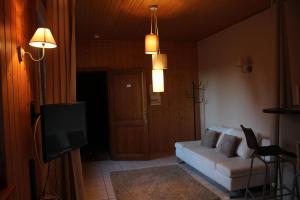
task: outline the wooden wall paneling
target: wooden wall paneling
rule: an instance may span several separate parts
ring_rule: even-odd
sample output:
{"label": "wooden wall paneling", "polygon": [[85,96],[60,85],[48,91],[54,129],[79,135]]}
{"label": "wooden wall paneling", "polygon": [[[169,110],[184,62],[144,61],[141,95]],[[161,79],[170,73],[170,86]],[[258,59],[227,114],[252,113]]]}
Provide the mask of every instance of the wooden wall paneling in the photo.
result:
{"label": "wooden wall paneling", "polygon": [[[50,102],[54,102],[54,92],[55,94],[54,88],[54,84],[56,80],[55,81],[53,76],[54,72],[54,67],[50,68],[47,68],[45,78],[44,76],[46,86],[45,91],[47,91],[47,95],[46,95],[44,100],[45,102],[40,102],[42,103],[38,105],[40,105],[46,102]],[[47,51],[46,54],[47,58],[49,58],[46,62],[46,67],[47,65],[52,66],[57,66],[57,63],[53,64],[54,62],[58,62],[57,61],[53,59],[54,53],[56,52],[52,51]],[[52,21],[53,19],[56,15],[53,15],[53,17],[48,17],[47,22],[51,27],[53,23]],[[52,4],[47,5],[47,8],[50,10],[56,10],[52,8],[52,7],[55,2]],[[52,30],[52,33],[55,38],[56,38],[57,35],[56,30]]]}
{"label": "wooden wall paneling", "polygon": [[[14,152],[18,154],[18,159],[13,164],[15,169],[14,176],[20,177],[24,178],[23,169],[28,167],[20,168],[18,166],[22,165],[24,159],[23,155],[24,155],[22,150],[21,141],[23,138],[23,134],[25,134],[24,130],[21,131],[20,127],[22,126],[22,122],[19,119],[20,116],[19,93],[18,89],[22,89],[19,80],[19,75],[20,65],[18,62],[16,51],[17,45],[15,44],[19,42],[17,41],[16,24],[17,16],[16,3],[20,4],[22,2],[10,1],[10,11],[11,23],[10,27],[11,41],[11,64],[10,68],[11,72],[11,97],[10,97],[12,109],[13,124],[11,124],[14,128],[12,133],[13,137],[18,139],[14,141]],[[25,188],[29,186],[21,187],[18,186],[17,191],[27,196]],[[17,178],[13,177],[13,181],[17,183]]]}
{"label": "wooden wall paneling", "polygon": [[5,146],[5,150],[6,172],[8,188],[14,188],[8,190],[12,192],[11,199],[31,199],[30,191],[29,172],[28,160],[33,156],[32,141],[32,135],[30,123],[30,116],[29,107],[31,99],[30,72],[29,63],[26,62],[19,63],[16,49],[17,45],[27,48],[28,36],[28,27],[31,27],[34,20],[29,20],[31,15],[29,13],[28,4],[33,2],[18,0],[3,0],[1,3],[1,39],[0,38],[1,46],[0,52],[1,68],[1,84],[2,110],[3,130]]}
{"label": "wooden wall paneling", "polygon": [[77,56],[77,64],[78,68],[82,69],[87,68],[116,69],[139,68],[144,68],[145,64],[145,60],[149,59],[144,53],[144,44],[138,41],[131,41],[133,42],[125,41],[99,41],[90,40],[86,41],[78,41]]}
{"label": "wooden wall paneling", "polygon": [[[68,54],[65,38],[66,37],[59,37],[61,36],[68,35],[70,34],[65,32],[66,29],[64,28],[65,24],[67,25],[66,19],[65,15],[66,16],[69,14],[65,14],[66,1],[58,1],[58,16],[56,16],[60,19],[65,19],[64,21],[64,23],[59,23],[58,26],[59,26],[58,29],[59,31],[57,36],[58,40],[60,40],[58,44],[60,44],[61,48],[58,48],[59,52],[59,55],[64,55],[65,53]],[[67,93],[66,86],[67,78],[66,73],[66,69],[65,69],[61,67],[59,69],[59,77],[58,75],[60,82],[60,102],[64,102],[68,101],[66,99],[67,95],[64,95]],[[62,66],[67,62],[65,56],[60,56],[59,59],[60,65],[58,66]]]}
{"label": "wooden wall paneling", "polygon": [[[21,162],[24,167],[22,167],[22,177],[24,177],[24,180],[29,180],[29,161],[33,156],[33,141],[31,124],[30,113],[31,93],[30,78],[30,68],[35,66],[30,64],[34,63],[27,60],[21,63],[18,62],[17,54],[14,50],[14,58],[16,66],[18,73],[18,78],[16,86],[16,90],[18,94],[17,104],[19,107],[19,113],[17,119],[18,119],[17,123],[20,124],[19,129],[16,131],[20,138],[19,142],[20,148],[19,150],[22,154],[22,158]],[[17,1],[16,4],[16,23],[15,27],[16,41],[14,48],[17,48],[17,45],[27,46],[29,39],[28,28],[25,22],[30,22],[29,14],[30,10],[29,3],[28,1]],[[31,196],[30,191],[30,184],[27,184],[23,189],[23,195],[27,196]]]}
{"label": "wooden wall paneling", "polygon": [[[198,73],[196,47],[196,43],[190,42],[161,42],[161,51],[168,54],[168,63],[169,69],[165,70],[165,92],[161,93],[162,99],[162,106],[149,106],[149,85],[152,84],[151,71],[151,56],[144,54],[144,45],[143,41],[103,41],[86,40],[77,42],[77,66],[78,70],[103,70],[124,69],[141,68],[146,70],[146,79],[147,93],[149,138],[150,152],[152,157],[156,157],[164,155],[168,155],[174,153],[174,142],[194,139],[193,124],[193,108],[192,99],[187,98],[188,95],[191,95],[192,81],[198,82]],[[198,123],[198,132],[198,136],[200,128]]]}
{"label": "wooden wall paneling", "polygon": [[5,145],[4,128],[4,124],[3,117],[4,119],[3,102],[3,95],[6,90],[2,87],[4,82],[4,78],[6,78],[2,75],[4,74],[4,69],[6,65],[5,60],[5,35],[4,24],[5,26],[4,19],[4,12],[2,12],[4,9],[4,0],[0,0],[0,11],[1,9],[0,16],[0,85],[1,83],[0,92],[1,96],[0,97],[0,189],[3,189],[6,185],[6,175],[5,154]]}
{"label": "wooden wall paneling", "polygon": [[14,180],[12,180],[13,174],[14,171],[18,171],[14,168],[16,167],[13,162],[13,157],[12,152],[14,152],[15,148],[15,144],[13,143],[12,138],[15,138],[15,132],[13,124],[14,123],[13,118],[13,113],[14,113],[12,101],[12,90],[12,78],[11,80],[12,74],[12,50],[11,39],[12,41],[11,34],[11,8],[10,1],[5,0],[5,37],[6,43],[5,41],[6,49],[6,62],[7,60],[5,74],[6,78],[5,83],[6,81],[7,96],[3,96],[7,104],[3,106],[8,108],[7,109],[7,115],[4,119],[6,122],[5,131],[7,148],[6,150],[7,172],[7,178],[8,184],[10,184],[14,182]]}
{"label": "wooden wall paneling", "polygon": [[[193,80],[197,83],[197,64],[196,47],[194,43],[169,43],[161,45],[162,51],[168,55],[168,65],[169,69],[165,70],[165,92],[161,94],[162,96],[162,106],[150,106],[149,111],[149,128],[151,143],[151,152],[153,157],[169,154],[170,152],[174,152],[174,142],[179,141],[189,140],[193,139],[193,107],[191,99],[187,98],[187,94],[191,92],[191,84]],[[148,82],[151,83],[151,72],[149,72]]]}

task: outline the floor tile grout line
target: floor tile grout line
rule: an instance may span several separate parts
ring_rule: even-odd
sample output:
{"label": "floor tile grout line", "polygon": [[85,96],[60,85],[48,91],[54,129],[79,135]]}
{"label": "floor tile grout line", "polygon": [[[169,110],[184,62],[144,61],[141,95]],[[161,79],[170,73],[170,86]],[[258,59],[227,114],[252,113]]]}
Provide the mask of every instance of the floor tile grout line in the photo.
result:
{"label": "floor tile grout line", "polygon": [[[108,200],[110,200],[110,198],[108,192],[106,181],[104,179],[104,175],[103,177],[104,173],[102,176],[102,172],[101,174],[101,178],[104,184],[106,193]],[[101,170],[101,169],[100,168],[100,170]],[[109,177],[110,179],[110,176]]]}

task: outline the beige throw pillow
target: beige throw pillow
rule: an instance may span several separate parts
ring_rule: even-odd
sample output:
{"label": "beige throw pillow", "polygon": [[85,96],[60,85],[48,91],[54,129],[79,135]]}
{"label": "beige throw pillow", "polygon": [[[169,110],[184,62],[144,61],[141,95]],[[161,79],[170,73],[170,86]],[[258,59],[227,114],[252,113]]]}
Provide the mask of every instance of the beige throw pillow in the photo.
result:
{"label": "beige throw pillow", "polygon": [[238,140],[238,138],[234,136],[226,134],[224,134],[222,138],[219,140],[221,140],[217,148],[217,152],[224,154],[227,157],[233,157],[237,146]]}
{"label": "beige throw pillow", "polygon": [[216,146],[217,140],[218,142],[218,138],[220,135],[220,133],[215,131],[210,130],[206,130],[206,132],[204,134],[202,138],[201,145],[204,146],[211,148],[215,148]]}

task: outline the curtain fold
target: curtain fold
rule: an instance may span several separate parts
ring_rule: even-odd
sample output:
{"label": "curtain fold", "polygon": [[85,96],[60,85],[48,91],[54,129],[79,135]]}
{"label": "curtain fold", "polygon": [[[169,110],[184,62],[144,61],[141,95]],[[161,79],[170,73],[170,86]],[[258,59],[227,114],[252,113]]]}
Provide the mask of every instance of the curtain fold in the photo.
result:
{"label": "curtain fold", "polygon": [[[47,25],[51,30],[58,46],[58,48],[46,52],[46,60],[45,67],[46,73],[45,102],[46,104],[59,103],[69,103],[76,102],[76,51],[75,28],[75,7],[76,0],[51,0],[47,2],[46,15]],[[55,188],[55,192],[64,200],[84,200],[85,198],[80,154],[80,150],[75,150],[52,162],[51,166],[49,182],[46,189],[51,192]]]}

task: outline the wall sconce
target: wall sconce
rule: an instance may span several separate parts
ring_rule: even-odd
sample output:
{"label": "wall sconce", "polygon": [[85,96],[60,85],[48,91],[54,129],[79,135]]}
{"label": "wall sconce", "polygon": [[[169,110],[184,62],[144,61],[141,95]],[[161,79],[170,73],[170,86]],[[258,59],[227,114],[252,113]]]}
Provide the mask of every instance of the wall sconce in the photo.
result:
{"label": "wall sconce", "polygon": [[152,78],[153,92],[164,92],[164,74],[162,69],[158,69],[160,70],[152,70]]}
{"label": "wall sconce", "polygon": [[56,48],[57,46],[55,41],[49,28],[38,28],[31,39],[29,43],[29,45],[37,48],[42,48],[42,55],[41,57],[37,59],[33,58],[32,54],[28,52],[27,52],[20,46],[17,47],[18,56],[19,62],[22,62],[23,60],[24,55],[27,54],[29,55],[31,59],[37,62],[41,61],[44,58],[45,54],[45,49],[48,48]]}

